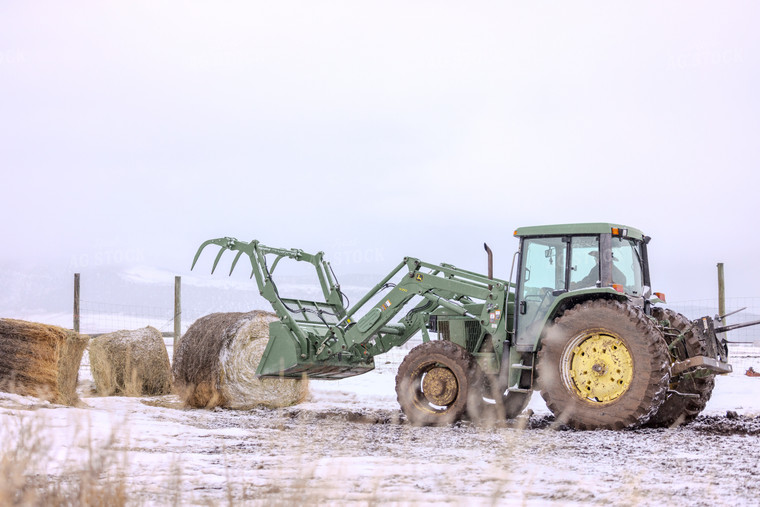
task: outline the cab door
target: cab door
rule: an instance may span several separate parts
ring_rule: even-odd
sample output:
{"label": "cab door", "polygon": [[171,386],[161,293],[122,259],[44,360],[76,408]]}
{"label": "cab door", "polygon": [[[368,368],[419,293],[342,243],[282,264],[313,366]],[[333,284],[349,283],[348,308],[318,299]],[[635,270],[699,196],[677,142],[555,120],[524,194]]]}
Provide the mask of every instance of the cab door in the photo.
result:
{"label": "cab door", "polygon": [[519,350],[533,350],[539,332],[548,312],[557,296],[566,289],[567,279],[567,260],[569,237],[541,237],[539,238],[525,238],[522,245],[517,294],[517,302],[515,342]]}

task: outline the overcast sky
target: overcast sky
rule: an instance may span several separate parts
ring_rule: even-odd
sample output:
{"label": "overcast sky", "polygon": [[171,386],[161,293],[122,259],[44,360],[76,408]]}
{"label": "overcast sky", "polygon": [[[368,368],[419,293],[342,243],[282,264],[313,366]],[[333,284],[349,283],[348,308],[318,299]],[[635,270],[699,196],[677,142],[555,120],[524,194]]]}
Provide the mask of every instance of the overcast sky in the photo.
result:
{"label": "overcast sky", "polygon": [[498,276],[506,278],[516,241],[511,234],[517,226],[586,221],[611,221],[635,226],[654,238],[649,246],[655,288],[678,300],[710,298],[716,294],[715,263],[725,261],[729,296],[759,295],[758,168],[760,157],[760,8],[756,2],[308,2],[4,2],[0,3],[0,238],[0,269],[37,264],[71,269],[77,259],[104,259],[186,273],[198,245],[207,238],[230,235],[278,246],[327,251],[342,272],[384,275],[404,254],[485,271],[484,240],[496,251]]}

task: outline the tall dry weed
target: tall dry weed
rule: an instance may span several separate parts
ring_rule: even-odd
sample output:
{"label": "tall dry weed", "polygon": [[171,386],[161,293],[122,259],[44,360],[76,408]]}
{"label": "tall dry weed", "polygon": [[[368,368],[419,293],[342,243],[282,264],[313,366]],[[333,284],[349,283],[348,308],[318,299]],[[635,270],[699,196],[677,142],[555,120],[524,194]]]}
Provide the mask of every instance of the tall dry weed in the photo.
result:
{"label": "tall dry weed", "polygon": [[[62,462],[56,459],[61,449],[50,432],[44,418],[34,414],[20,416],[7,422],[2,432],[4,437],[0,443],[0,505],[91,506],[124,506],[127,502],[126,476],[113,470],[124,470],[118,453],[113,450],[113,436],[104,443],[96,445],[90,431],[82,435],[82,428],[76,428],[72,437],[72,450]],[[77,459],[74,448],[84,435],[85,440],[84,461]]]}

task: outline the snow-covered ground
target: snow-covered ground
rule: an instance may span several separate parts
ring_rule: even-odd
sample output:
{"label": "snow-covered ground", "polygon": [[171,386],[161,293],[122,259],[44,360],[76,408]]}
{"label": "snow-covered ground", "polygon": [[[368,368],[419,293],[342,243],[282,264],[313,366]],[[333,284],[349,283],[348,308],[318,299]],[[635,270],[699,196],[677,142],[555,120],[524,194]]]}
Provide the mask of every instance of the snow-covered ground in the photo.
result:
{"label": "snow-covered ground", "polygon": [[[26,477],[44,477],[62,484],[79,480],[86,471],[113,489],[123,485],[128,504],[291,504],[342,503],[439,504],[604,505],[758,505],[760,490],[755,474],[760,466],[760,379],[743,375],[748,366],[760,367],[760,348],[747,347],[736,351],[736,372],[718,378],[714,394],[703,415],[688,426],[672,429],[579,432],[554,427],[549,412],[537,394],[529,407],[535,413],[514,427],[488,428],[466,423],[444,428],[417,428],[404,423],[395,399],[394,376],[401,354],[380,358],[375,372],[339,381],[312,381],[310,400],[296,407],[245,411],[184,409],[176,396],[135,398],[91,396],[86,361],[79,377],[84,406],[75,408],[52,405],[34,399],[0,392],[0,440],[4,456],[17,458],[30,446],[39,454],[23,461]],[[735,411],[738,417],[726,417],[727,411]]]}

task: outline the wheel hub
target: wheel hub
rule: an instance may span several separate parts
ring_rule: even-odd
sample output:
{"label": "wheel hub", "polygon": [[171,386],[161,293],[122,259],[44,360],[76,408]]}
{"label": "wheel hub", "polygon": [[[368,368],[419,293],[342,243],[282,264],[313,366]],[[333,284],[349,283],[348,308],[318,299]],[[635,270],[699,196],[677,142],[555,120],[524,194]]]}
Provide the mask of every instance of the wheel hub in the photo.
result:
{"label": "wheel hub", "polygon": [[633,377],[633,362],[631,354],[627,347],[619,338],[604,332],[594,332],[581,339],[572,351],[569,358],[569,371],[572,387],[576,395],[586,400],[601,403],[608,403],[615,400],[628,390]]}
{"label": "wheel hub", "polygon": [[458,384],[455,376],[453,372],[447,368],[438,366],[433,368],[426,373],[422,383],[422,389],[425,396],[430,403],[440,406],[446,406],[451,404],[456,398],[458,390]]}

